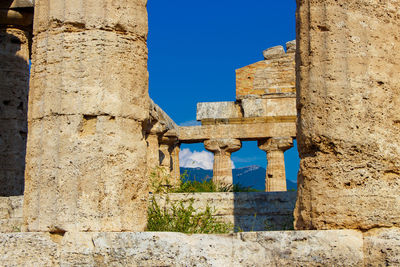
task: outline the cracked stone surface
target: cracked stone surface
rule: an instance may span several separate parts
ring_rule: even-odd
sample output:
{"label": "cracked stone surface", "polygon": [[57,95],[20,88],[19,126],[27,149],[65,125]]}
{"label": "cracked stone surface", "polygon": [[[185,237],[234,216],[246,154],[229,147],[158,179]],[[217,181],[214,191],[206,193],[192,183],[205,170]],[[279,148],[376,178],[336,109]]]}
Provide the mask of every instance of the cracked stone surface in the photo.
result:
{"label": "cracked stone surface", "polygon": [[400,115],[399,110],[400,102],[399,55],[390,51],[400,51],[400,42],[395,32],[399,31],[400,20],[398,13],[400,6],[398,1],[383,2],[375,1],[320,1],[304,0],[299,2],[297,15],[298,21],[298,46],[299,50],[297,72],[298,81],[297,102],[298,113],[297,136],[300,158],[299,189],[298,199],[295,213],[297,229],[362,229],[366,230],[374,228],[400,226]]}

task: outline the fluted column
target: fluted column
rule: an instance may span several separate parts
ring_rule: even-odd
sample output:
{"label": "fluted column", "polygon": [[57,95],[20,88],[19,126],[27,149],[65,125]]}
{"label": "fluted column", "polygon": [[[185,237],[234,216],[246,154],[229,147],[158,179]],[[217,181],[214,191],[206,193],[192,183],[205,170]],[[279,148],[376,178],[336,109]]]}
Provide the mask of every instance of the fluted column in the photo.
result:
{"label": "fluted column", "polygon": [[231,160],[231,153],[238,151],[241,147],[241,141],[237,139],[211,139],[205,141],[204,145],[207,150],[214,153],[213,176],[213,181],[216,185],[221,186],[233,185],[232,167]]}
{"label": "fluted column", "polygon": [[28,231],[64,232],[69,231],[144,231],[147,220],[148,181],[146,174],[147,146],[142,128],[149,115],[148,77],[147,68],[147,21],[146,0],[75,0],[41,0],[35,2],[34,35],[31,86],[29,94],[28,125],[28,139],[26,163],[26,182],[24,204],[24,222]]}
{"label": "fluted column", "polygon": [[178,143],[176,143],[173,148],[171,155],[172,161],[172,169],[171,174],[173,181],[173,182],[175,185],[179,185],[181,181],[180,172],[180,164],[179,160],[180,148],[180,144]]}
{"label": "fluted column", "polygon": [[24,175],[26,146],[27,124],[27,110],[29,79],[29,40],[31,35],[28,30],[17,26],[0,25],[0,196],[9,196],[22,195],[24,190]]}
{"label": "fluted column", "polygon": [[265,182],[265,192],[287,191],[284,152],[294,146],[292,138],[270,138],[268,139],[259,140],[258,143],[259,148],[267,153],[267,166]]}
{"label": "fluted column", "polygon": [[147,144],[147,172],[148,178],[153,171],[159,166],[160,162],[159,143],[159,137],[156,133],[151,133],[147,136],[146,140]]}
{"label": "fluted column", "polygon": [[180,182],[179,156],[180,146],[178,142],[177,138],[166,138],[164,137],[161,142],[160,147],[160,166],[164,168],[166,173],[169,177],[170,183],[175,186],[179,184]]}
{"label": "fluted column", "polygon": [[298,119],[297,124],[297,136],[300,159],[300,169],[298,177],[298,197],[294,214],[296,229],[356,229],[366,231],[375,228],[399,227],[400,223],[400,207],[399,203],[400,189],[400,75],[400,41],[399,36],[400,28],[400,1],[334,0],[317,1],[311,0],[297,0],[297,51],[296,62]]}

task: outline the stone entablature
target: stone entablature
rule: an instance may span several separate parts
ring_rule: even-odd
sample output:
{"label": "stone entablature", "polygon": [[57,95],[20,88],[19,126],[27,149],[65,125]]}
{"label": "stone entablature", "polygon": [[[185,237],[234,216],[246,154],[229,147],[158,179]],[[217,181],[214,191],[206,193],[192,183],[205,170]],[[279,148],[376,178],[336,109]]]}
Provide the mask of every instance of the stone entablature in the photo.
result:
{"label": "stone entablature", "polygon": [[263,119],[259,121],[242,123],[244,122],[236,123],[212,123],[200,126],[180,127],[179,133],[179,140],[183,143],[199,143],[212,138],[230,138],[239,139],[243,141],[257,141],[257,140],[269,137],[278,137],[287,136],[295,138],[296,136],[296,118],[277,118],[280,119],[286,119],[283,121],[279,120],[275,120],[271,118],[271,120],[267,119]]}
{"label": "stone entablature", "polygon": [[263,53],[265,60],[252,64],[236,70],[236,97],[237,99],[268,97],[271,95],[288,96],[295,96],[296,89],[295,86],[295,60],[296,44],[294,40],[286,44],[287,50],[286,54],[282,46],[273,47],[264,51]]}
{"label": "stone entablature", "polygon": [[[260,144],[266,140],[287,140],[291,143],[296,134],[296,120],[297,116],[295,82],[295,63],[296,41],[287,42],[287,54],[282,46],[278,46],[268,49],[263,52],[265,60],[245,67],[236,71],[237,75],[236,102],[203,102],[197,104],[197,120],[201,122],[202,126],[188,127],[180,127],[179,136],[181,142],[193,143],[197,141],[205,141],[206,149],[210,140],[225,138],[236,139],[242,141],[256,140]],[[286,182],[283,150],[265,150],[264,144],[259,147],[267,152],[268,163],[266,179],[266,191],[286,191]],[[268,179],[269,174],[274,173],[274,179]],[[220,173],[214,169],[214,176]]]}
{"label": "stone entablature", "polygon": [[149,119],[146,123],[145,129],[147,146],[147,177],[151,177],[158,167],[163,169],[163,173],[172,185],[176,185],[180,183],[179,150],[180,152],[179,128],[171,118],[156,104],[150,99],[150,115]]}

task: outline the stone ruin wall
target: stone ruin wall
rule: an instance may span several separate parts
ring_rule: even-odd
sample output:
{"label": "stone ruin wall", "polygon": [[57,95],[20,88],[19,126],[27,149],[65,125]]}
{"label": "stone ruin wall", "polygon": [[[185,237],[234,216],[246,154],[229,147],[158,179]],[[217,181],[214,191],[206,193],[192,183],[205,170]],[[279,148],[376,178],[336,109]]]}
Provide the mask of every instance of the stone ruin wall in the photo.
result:
{"label": "stone ruin wall", "polygon": [[[297,50],[296,67],[297,105],[297,136],[301,160],[298,196],[295,213],[296,229],[314,229],[318,231],[301,231],[250,233],[222,236],[187,235],[168,233],[121,233],[121,231],[143,231],[146,220],[147,195],[147,123],[151,117],[151,106],[147,91],[147,14],[144,0],[126,1],[84,1],[80,9],[70,1],[36,1],[35,15],[32,74],[29,93],[28,138],[24,211],[24,229],[33,232],[0,234],[0,260],[6,265],[33,263],[38,265],[111,264],[157,265],[161,262],[174,263],[167,255],[177,255],[176,263],[263,265],[340,265],[355,266],[400,265],[399,215],[400,189],[398,118],[399,80],[399,55],[392,52],[399,49],[398,33],[400,4],[395,0],[383,2],[362,0],[342,1],[297,0]],[[16,99],[25,99],[28,68],[15,69],[26,64],[29,48],[25,40],[27,31],[14,25],[20,15],[8,11],[1,18],[13,19],[12,25],[2,23],[2,50],[0,56],[13,62],[20,57],[20,64],[0,65],[4,72],[21,75],[21,80],[1,74],[2,85],[16,84]],[[219,118],[201,128],[179,129],[179,136],[190,142],[189,134],[194,134],[196,140],[206,140],[213,136],[223,136],[227,131],[234,139],[244,132],[229,131],[238,128],[238,119]],[[283,132],[293,133],[293,129],[283,121],[278,124],[267,120],[251,124],[255,130],[245,135],[281,137]],[[11,212],[14,206],[7,197],[8,208],[1,208],[3,219],[21,218]],[[248,100],[260,103],[271,99],[258,91]],[[255,87],[265,82],[265,75],[256,71],[252,77]],[[19,57],[11,57],[17,43],[22,43]],[[9,89],[1,87],[2,101],[8,101]],[[99,75],[99,65],[104,65],[110,75]],[[4,38],[11,31],[19,40]],[[1,121],[6,123],[14,118],[2,115]],[[14,149],[4,147],[1,157]],[[24,118],[20,111],[14,119]],[[8,169],[2,160],[2,172]],[[22,188],[6,185],[11,190]],[[18,123],[15,132],[23,128]],[[328,229],[356,229],[321,231]],[[16,147],[23,143],[19,138]]]}
{"label": "stone ruin wall", "polygon": [[197,103],[197,120],[201,122],[202,126],[194,127],[181,127],[181,140],[194,140],[199,139],[204,142],[205,148],[214,154],[213,181],[217,184],[228,185],[233,183],[231,160],[231,153],[240,150],[242,141],[257,141],[260,149],[266,152],[268,164],[266,168],[265,187],[267,192],[287,190],[285,169],[284,152],[293,146],[293,140],[296,136],[296,124],[295,60],[296,42],[292,41],[286,44],[287,53],[282,46],[271,47],[263,52],[264,60],[236,70],[236,102],[211,102]]}
{"label": "stone ruin wall", "polygon": [[281,95],[290,95],[295,96],[295,63],[296,41],[286,43],[286,53],[282,46],[278,46],[265,50],[263,53],[265,60],[252,64],[236,70],[236,99],[257,98],[261,98],[278,94]]}

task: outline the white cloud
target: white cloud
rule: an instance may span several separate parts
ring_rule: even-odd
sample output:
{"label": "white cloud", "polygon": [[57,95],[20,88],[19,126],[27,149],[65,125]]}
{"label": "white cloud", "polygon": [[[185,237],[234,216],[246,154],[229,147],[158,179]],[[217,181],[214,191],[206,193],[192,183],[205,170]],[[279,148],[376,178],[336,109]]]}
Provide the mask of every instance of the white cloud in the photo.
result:
{"label": "white cloud", "polygon": [[[180,163],[180,167],[191,168],[196,168],[198,167],[203,169],[212,170],[213,168],[213,163],[214,157],[213,153],[212,153],[205,151],[193,151],[193,153],[190,149],[186,148],[180,151],[180,155],[179,157]],[[235,168],[233,161],[232,163],[232,168]]]}

